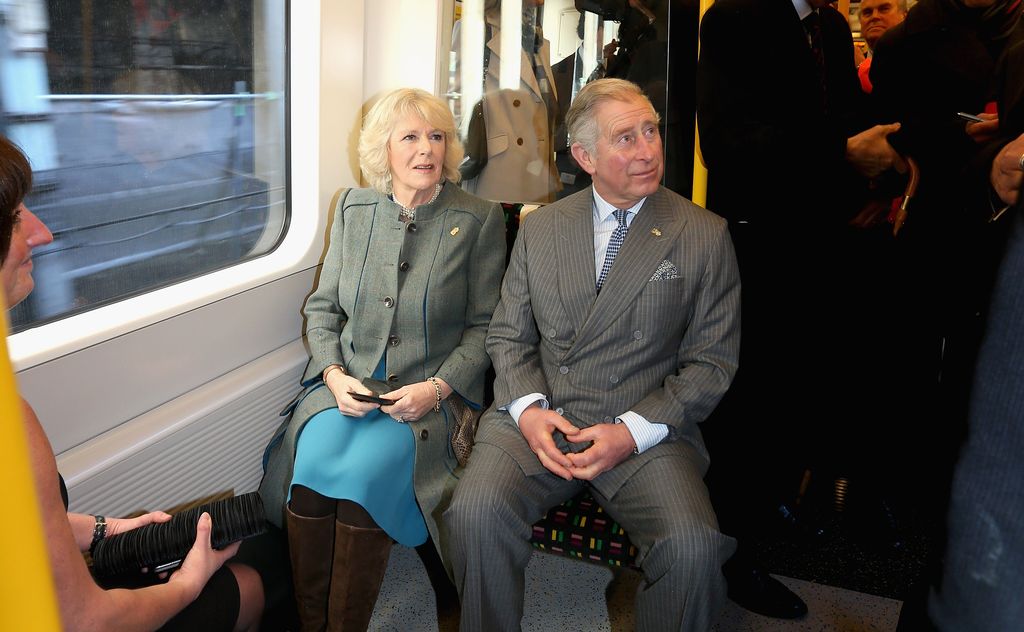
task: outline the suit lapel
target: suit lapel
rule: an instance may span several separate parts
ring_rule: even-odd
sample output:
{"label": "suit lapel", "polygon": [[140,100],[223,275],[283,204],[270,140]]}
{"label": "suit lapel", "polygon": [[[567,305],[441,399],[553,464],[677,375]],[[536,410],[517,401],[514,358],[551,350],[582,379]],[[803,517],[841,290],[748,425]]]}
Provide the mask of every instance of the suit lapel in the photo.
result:
{"label": "suit lapel", "polygon": [[[573,349],[581,348],[607,329],[622,313],[632,305],[658,266],[667,256],[687,221],[670,205],[665,188],[659,188],[658,192],[649,197],[630,227],[625,240],[612,268],[583,325],[579,330]],[[592,273],[589,285],[593,289],[596,273],[593,269],[593,230],[591,221],[589,252]]]}
{"label": "suit lapel", "polygon": [[557,257],[558,268],[557,275],[559,290],[565,309],[575,330],[579,331],[590,313],[597,295],[595,285],[596,274],[594,256],[594,229],[592,208],[593,200],[592,189],[588,189],[588,194],[578,195],[576,204],[567,208],[558,215],[555,233],[559,238]]}

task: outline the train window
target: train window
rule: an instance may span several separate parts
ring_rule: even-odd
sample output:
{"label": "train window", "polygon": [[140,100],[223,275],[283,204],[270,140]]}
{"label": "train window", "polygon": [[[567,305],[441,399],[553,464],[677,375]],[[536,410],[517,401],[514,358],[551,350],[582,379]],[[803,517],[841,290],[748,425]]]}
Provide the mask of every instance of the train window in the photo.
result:
{"label": "train window", "polygon": [[38,289],[10,315],[13,333],[270,253],[281,240],[288,222],[285,126],[286,106],[286,0],[121,0],[116,2],[15,0],[0,4],[0,131],[22,147],[34,165],[35,187],[26,204],[53,230],[54,242],[33,255]]}

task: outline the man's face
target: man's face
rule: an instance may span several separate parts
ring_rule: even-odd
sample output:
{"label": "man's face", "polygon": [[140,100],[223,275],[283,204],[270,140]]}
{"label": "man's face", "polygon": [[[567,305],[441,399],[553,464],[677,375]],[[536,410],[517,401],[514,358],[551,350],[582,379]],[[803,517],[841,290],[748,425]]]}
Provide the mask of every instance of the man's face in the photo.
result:
{"label": "man's face", "polygon": [[573,154],[584,170],[592,176],[595,189],[609,203],[619,208],[627,208],[637,203],[640,199],[657,192],[663,173],[663,149],[655,113],[647,101],[635,95],[626,101],[610,99],[598,105],[595,111],[599,134],[594,153],[590,153],[577,143],[573,147]]}
{"label": "man's face", "polygon": [[905,13],[901,11],[895,0],[862,0],[860,5],[859,14],[862,35],[870,48],[874,48],[877,42],[888,29],[903,21],[905,17]]}

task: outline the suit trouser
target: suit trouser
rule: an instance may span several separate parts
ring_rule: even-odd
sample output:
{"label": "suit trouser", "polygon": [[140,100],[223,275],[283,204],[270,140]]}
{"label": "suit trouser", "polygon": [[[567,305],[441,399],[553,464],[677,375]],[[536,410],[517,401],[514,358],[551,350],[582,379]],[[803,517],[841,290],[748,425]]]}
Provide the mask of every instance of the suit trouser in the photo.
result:
{"label": "suit trouser", "polygon": [[[644,576],[636,596],[636,629],[641,631],[670,630],[701,631],[712,627],[727,594],[721,566],[735,548],[735,540],[720,533],[696,459],[690,460],[672,455],[650,460],[609,499],[593,489],[595,498],[626,530],[638,550],[638,560]],[[448,533],[448,549],[462,605],[462,631],[520,631],[525,589],[525,570],[533,550],[529,541],[532,525],[551,507],[577,494],[585,484],[581,481],[565,481],[551,474],[528,476],[506,452],[491,444],[477,444],[443,519]]]}

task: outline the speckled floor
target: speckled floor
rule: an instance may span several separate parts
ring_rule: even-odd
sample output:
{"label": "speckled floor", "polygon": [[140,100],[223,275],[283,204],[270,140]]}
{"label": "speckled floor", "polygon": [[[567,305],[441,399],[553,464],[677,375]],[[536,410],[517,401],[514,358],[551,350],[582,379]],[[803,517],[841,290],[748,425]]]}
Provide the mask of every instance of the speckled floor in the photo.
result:
{"label": "speckled floor", "polygon": [[[632,570],[615,573],[607,568],[542,553],[535,553],[527,570],[527,597],[523,626],[526,632],[625,632],[633,629],[633,596],[640,576]],[[804,631],[839,632],[891,632],[896,630],[901,601],[780,576],[778,577],[808,603],[810,613],[800,621],[781,621],[753,614],[729,602],[716,628],[716,632]],[[426,574],[414,550],[396,545],[393,549],[383,587],[370,626],[372,631],[425,632],[438,630],[433,594]]]}

